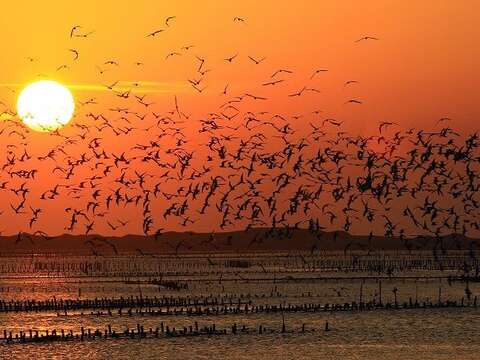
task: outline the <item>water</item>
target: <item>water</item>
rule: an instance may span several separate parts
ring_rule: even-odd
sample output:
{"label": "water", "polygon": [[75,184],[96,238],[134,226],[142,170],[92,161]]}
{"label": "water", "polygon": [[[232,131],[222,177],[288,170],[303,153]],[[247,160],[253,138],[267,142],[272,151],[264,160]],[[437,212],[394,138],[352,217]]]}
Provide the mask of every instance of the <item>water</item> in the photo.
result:
{"label": "water", "polygon": [[[0,313],[0,331],[57,330],[80,332],[80,327],[105,330],[109,325],[118,332],[136,328],[137,324],[154,329],[163,323],[178,330],[198,322],[200,327],[215,324],[217,329],[230,329],[233,324],[244,325],[252,331],[247,334],[167,338],[87,340],[83,341],[59,341],[42,343],[10,344],[0,341],[0,358],[62,358],[119,359],[198,358],[202,359],[219,358],[245,359],[260,358],[298,359],[303,358],[336,359],[477,359],[480,348],[480,312],[475,307],[445,308],[357,311],[284,312],[286,333],[281,333],[283,319],[281,312],[194,316],[188,315],[156,315],[140,314],[120,315],[115,308],[110,315],[102,309],[70,311],[60,314],[55,311]],[[243,268],[233,268],[212,264],[201,257],[196,260],[178,258],[170,262],[155,278],[178,281],[189,289],[174,290],[149,283],[154,273],[145,274],[144,268],[134,274],[115,267],[115,273],[104,270],[88,274],[34,271],[25,264],[0,279],[0,299],[89,299],[105,297],[211,297],[228,302],[250,302],[251,306],[270,305],[341,303],[355,301],[371,301],[394,302],[396,293],[398,303],[411,300],[436,302],[448,299],[468,302],[466,288],[471,292],[470,303],[480,292],[480,284],[450,281],[446,277],[462,273],[452,269],[447,271],[412,269],[396,271],[391,278],[375,279],[378,274],[368,272],[309,269],[275,263],[271,268],[251,266]],[[260,325],[268,330],[260,334],[256,331]],[[117,259],[111,262],[124,264],[125,259]],[[327,321],[331,330],[325,333],[324,328]],[[59,262],[72,262],[67,257]]]}

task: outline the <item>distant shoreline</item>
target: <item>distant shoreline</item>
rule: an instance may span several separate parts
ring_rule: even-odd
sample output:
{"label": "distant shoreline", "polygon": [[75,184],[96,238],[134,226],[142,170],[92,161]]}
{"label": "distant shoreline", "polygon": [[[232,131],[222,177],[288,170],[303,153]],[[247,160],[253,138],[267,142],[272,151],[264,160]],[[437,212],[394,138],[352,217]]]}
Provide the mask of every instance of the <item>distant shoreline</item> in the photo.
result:
{"label": "distant shoreline", "polygon": [[73,256],[96,255],[100,256],[123,255],[156,255],[156,256],[217,254],[253,254],[280,253],[291,254],[292,252],[309,253],[337,252],[341,254],[379,252],[399,252],[406,253],[418,251],[433,251],[440,254],[446,251],[468,251],[474,255],[480,248],[480,240],[453,234],[440,237],[422,236],[406,239],[396,237],[388,238],[381,236],[357,236],[342,232],[315,232],[305,229],[291,229],[287,231],[283,228],[275,229],[255,228],[248,231],[242,231],[215,233],[166,232],[156,236],[128,235],[120,237],[107,237],[99,235],[64,235],[52,237],[23,233],[18,236],[0,236],[0,256],[39,256],[52,255]]}

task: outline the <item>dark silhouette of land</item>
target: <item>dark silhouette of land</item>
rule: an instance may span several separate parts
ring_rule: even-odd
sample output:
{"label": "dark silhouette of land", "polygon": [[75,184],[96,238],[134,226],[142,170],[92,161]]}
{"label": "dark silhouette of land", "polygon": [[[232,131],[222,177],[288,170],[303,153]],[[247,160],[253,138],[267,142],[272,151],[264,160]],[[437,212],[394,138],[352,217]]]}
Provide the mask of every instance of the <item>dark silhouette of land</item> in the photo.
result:
{"label": "dark silhouette of land", "polygon": [[387,238],[380,236],[357,236],[342,232],[315,232],[305,229],[273,229],[255,228],[248,231],[243,231],[212,233],[178,232],[166,232],[156,236],[130,235],[119,237],[106,237],[98,235],[63,235],[52,237],[33,235],[25,233],[18,235],[0,237],[0,255],[41,254],[49,253],[82,255],[173,254],[232,252],[301,251],[319,252],[324,251],[340,251],[345,253],[362,251],[366,252],[399,250],[404,251],[413,251],[426,250],[440,253],[447,250],[468,250],[474,257],[480,246],[480,241],[455,234],[439,237],[420,236],[408,239],[395,237]]}

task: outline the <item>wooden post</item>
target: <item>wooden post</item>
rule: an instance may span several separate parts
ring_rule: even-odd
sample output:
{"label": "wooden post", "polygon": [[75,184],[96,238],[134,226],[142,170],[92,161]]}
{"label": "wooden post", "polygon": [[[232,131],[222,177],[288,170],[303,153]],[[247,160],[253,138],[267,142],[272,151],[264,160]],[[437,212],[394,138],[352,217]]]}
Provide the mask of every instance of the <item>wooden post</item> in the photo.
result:
{"label": "wooden post", "polygon": [[330,331],[328,320],[326,320],[325,327],[324,331],[325,330],[326,331]]}
{"label": "wooden post", "polygon": [[361,305],[363,298],[363,286],[364,280],[362,279],[360,286],[360,291],[359,302]]}
{"label": "wooden post", "polygon": [[380,279],[379,281],[379,302],[381,306],[382,304],[382,283]]}
{"label": "wooden post", "polygon": [[419,303],[418,302],[418,279],[416,279],[415,282],[415,304]]}

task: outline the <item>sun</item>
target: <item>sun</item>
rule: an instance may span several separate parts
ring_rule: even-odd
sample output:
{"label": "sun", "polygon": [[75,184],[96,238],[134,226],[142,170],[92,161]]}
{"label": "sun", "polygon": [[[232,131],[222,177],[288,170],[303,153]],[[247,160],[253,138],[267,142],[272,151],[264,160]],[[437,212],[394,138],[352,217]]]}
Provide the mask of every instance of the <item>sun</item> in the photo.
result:
{"label": "sun", "polygon": [[25,87],[21,92],[17,101],[17,112],[23,123],[33,130],[41,132],[50,132],[62,127],[70,121],[74,113],[75,105],[72,95],[68,88],[57,82],[46,80],[41,80],[33,83]]}

